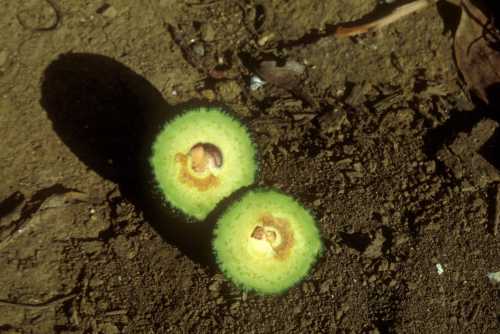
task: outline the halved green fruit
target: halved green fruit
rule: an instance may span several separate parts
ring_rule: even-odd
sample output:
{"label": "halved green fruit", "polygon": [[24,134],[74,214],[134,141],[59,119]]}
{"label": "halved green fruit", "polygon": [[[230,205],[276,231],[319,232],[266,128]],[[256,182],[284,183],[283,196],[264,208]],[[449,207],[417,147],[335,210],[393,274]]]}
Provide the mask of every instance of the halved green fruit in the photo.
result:
{"label": "halved green fruit", "polygon": [[246,127],[234,118],[217,108],[200,108],[186,112],[167,123],[157,137],[152,150],[151,165],[160,189],[169,203],[175,208],[180,210],[188,216],[203,220],[216,206],[223,199],[242,187],[250,185],[255,181],[258,168],[256,156],[256,150]]}
{"label": "halved green fruit", "polygon": [[295,200],[289,196],[273,190],[256,189],[248,192],[238,201],[232,204],[217,222],[214,233],[213,248],[217,262],[224,274],[241,288],[245,290],[254,290],[259,293],[268,294],[280,293],[291,287],[306,277],[322,250],[322,244],[319,231],[312,215]]}

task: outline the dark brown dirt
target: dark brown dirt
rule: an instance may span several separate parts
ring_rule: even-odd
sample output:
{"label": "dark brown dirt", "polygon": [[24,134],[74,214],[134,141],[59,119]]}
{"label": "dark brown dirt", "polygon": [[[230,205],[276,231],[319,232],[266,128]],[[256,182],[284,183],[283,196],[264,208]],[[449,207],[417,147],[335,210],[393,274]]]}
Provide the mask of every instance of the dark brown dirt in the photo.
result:
{"label": "dark brown dirt", "polygon": [[[363,17],[377,7],[377,0],[246,1],[202,0],[98,1],[32,0],[28,1],[0,1],[0,217],[0,333],[499,333],[499,289],[487,279],[487,273],[500,271],[499,192],[497,114],[471,101],[457,71],[452,54],[452,39],[458,13],[450,6],[432,7],[377,32],[357,38],[337,40],[325,33],[334,25]],[[210,229],[187,224],[158,205],[146,165],[147,147],[159,125],[185,106],[223,104],[235,112],[253,130],[262,158],[262,185],[277,187],[295,196],[316,213],[327,250],[308,279],[281,296],[265,297],[239,291],[210,264],[210,251],[204,246]],[[288,84],[270,83],[251,91],[249,81],[261,60],[277,60],[291,75]]]}

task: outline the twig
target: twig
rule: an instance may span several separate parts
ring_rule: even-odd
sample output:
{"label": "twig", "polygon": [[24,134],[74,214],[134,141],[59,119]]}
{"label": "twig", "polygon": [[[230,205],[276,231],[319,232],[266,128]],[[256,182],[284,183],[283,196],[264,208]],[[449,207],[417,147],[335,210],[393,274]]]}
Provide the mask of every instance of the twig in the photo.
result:
{"label": "twig", "polygon": [[390,13],[383,17],[379,19],[374,20],[365,24],[349,27],[341,26],[336,29],[334,35],[337,37],[348,37],[357,35],[369,32],[374,30],[378,30],[406,16],[415,12],[423,9],[433,4],[439,0],[417,0],[410,3],[405,4],[395,8]]}
{"label": "twig", "polygon": [[497,236],[500,223],[500,183],[496,185],[495,205],[495,214],[491,228],[491,233],[495,236]]}
{"label": "twig", "polygon": [[17,307],[28,309],[41,309],[51,307],[69,300],[74,298],[78,294],[74,293],[73,293],[66,296],[61,297],[57,297],[54,299],[49,300],[45,302],[37,304],[33,304],[19,303],[9,301],[1,300],[0,301],[0,306],[4,306]]}
{"label": "twig", "polygon": [[126,315],[128,312],[128,310],[122,309],[124,310],[120,310],[110,311],[105,313],[104,316],[113,316]]}

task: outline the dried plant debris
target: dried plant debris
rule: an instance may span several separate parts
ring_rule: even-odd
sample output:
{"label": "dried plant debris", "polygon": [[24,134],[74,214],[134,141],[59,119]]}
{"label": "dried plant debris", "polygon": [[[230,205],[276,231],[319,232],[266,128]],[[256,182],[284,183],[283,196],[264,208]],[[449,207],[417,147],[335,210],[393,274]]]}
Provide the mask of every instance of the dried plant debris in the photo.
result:
{"label": "dried plant debris", "polygon": [[[474,93],[486,103],[491,103],[493,92],[496,89],[498,95],[500,80],[500,32],[494,26],[486,14],[469,0],[463,0],[461,4],[462,12],[460,22],[455,37],[454,43],[456,62],[466,82]],[[496,97],[497,103],[500,98]]]}
{"label": "dried plant debris", "polygon": [[295,96],[309,105],[316,109],[319,107],[317,102],[311,95],[309,91],[305,88],[303,84],[307,76],[306,66],[298,61],[290,59],[285,61],[273,60],[264,60],[260,62],[255,70],[256,74],[265,81],[275,86],[286,90],[290,92]]}
{"label": "dried plant debris", "polygon": [[[460,0],[462,1],[447,0],[450,2],[459,5],[461,9],[461,18],[455,35],[454,44],[455,55],[457,64],[467,84],[476,95],[487,104],[498,105],[500,101],[499,93],[500,89],[500,32],[493,23],[493,19],[486,14],[486,10],[480,8],[476,3],[483,7],[482,1]],[[376,31],[402,18],[435,4],[438,0],[416,0],[396,7],[386,15],[361,24],[344,24],[337,27],[334,33],[334,37],[347,37],[359,35],[372,31]]]}
{"label": "dried plant debris", "polygon": [[442,148],[438,153],[438,159],[442,161],[453,173],[457,179],[461,179],[465,178],[477,186],[482,187],[492,182],[500,182],[500,174],[496,168],[491,164],[478,152],[481,148],[493,135],[498,126],[496,121],[488,119],[483,119],[468,133],[459,133],[451,144]]}
{"label": "dried plant debris", "polygon": [[[490,231],[494,236],[498,235],[499,231],[498,231],[500,224],[500,183],[497,183],[496,186],[495,205],[494,210],[495,212],[493,221],[491,225]],[[499,282],[500,284],[500,279]]]}
{"label": "dried plant debris", "polygon": [[277,61],[271,60],[273,61],[263,61],[259,63],[257,70],[257,74],[261,77],[266,81],[276,86],[281,87],[288,90],[292,90],[296,88],[302,82],[305,71],[305,66],[297,61],[291,60],[286,61],[283,65],[279,65]]}
{"label": "dried plant debris", "polygon": [[395,22],[404,17],[421,10],[437,2],[437,0],[419,0],[401,5],[395,8],[386,15],[363,24],[348,26],[349,25],[339,26],[335,31],[335,37],[348,37],[378,30],[390,24]]}

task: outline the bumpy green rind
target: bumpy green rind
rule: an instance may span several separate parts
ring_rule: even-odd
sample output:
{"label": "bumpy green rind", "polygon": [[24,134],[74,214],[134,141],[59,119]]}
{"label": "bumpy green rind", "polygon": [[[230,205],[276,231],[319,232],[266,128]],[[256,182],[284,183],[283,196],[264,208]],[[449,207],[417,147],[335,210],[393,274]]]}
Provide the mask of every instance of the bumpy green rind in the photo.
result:
{"label": "bumpy green rind", "polygon": [[[252,290],[262,294],[280,294],[304,279],[308,274],[321,253],[323,248],[319,231],[312,214],[291,197],[275,190],[257,189],[248,192],[238,201],[230,206],[217,222],[214,232],[213,249],[218,264],[224,274],[243,290]],[[261,214],[269,211],[273,216],[288,219],[293,232],[295,241],[289,257],[285,260],[269,259],[265,260],[254,258],[247,252],[246,242]]]}
{"label": "bumpy green rind", "polygon": [[[241,188],[252,184],[255,180],[258,168],[255,146],[246,127],[242,123],[218,108],[200,108],[186,112],[167,123],[157,137],[153,145],[150,163],[159,188],[168,202],[175,208],[179,210],[189,217],[203,221],[219,202]],[[210,143],[216,145],[222,153],[223,163],[218,173],[221,182],[218,187],[204,191],[200,191],[179,181],[180,165],[176,161],[175,157],[177,153],[187,154],[193,146],[199,143]]]}

